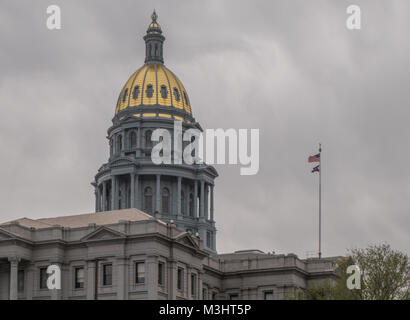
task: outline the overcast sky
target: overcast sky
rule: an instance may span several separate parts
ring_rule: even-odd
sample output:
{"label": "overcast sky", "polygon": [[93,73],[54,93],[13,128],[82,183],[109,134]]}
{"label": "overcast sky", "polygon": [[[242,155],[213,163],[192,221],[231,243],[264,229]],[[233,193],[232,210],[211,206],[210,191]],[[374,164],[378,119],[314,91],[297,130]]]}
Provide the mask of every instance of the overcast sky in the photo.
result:
{"label": "overcast sky", "polygon": [[[305,259],[307,251],[317,251],[318,176],[311,173],[312,164],[307,164],[307,156],[316,153],[319,140],[323,143],[323,252],[325,256],[346,254],[346,249],[386,241],[397,249],[410,253],[410,125],[410,4],[409,0],[299,1],[237,1],[206,0],[198,1],[120,1],[82,0],[60,1],[2,0],[0,4],[0,222],[24,217],[37,218],[93,212],[95,200],[91,182],[100,165],[107,161],[109,149],[105,137],[113,115],[119,92],[130,75],[143,64],[145,52],[144,37],[154,7],[166,39],[164,50],[165,63],[183,82],[191,100],[194,115],[204,128],[260,128],[260,171],[256,176],[240,176],[239,166],[216,166],[219,173],[215,189],[215,215],[218,231],[217,240],[219,252],[253,248],[280,253],[295,253]],[[351,31],[346,28],[346,7],[352,3],[360,6],[362,11],[362,30]],[[46,7],[52,4],[61,5],[63,29],[51,31],[46,28]]]}

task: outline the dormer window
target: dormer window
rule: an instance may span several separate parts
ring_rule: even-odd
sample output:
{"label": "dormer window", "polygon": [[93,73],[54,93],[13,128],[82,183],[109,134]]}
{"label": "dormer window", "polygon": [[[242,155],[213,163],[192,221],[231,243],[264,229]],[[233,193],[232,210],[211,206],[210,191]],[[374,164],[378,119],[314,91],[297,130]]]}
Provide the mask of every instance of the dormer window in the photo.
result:
{"label": "dormer window", "polygon": [[185,91],[183,93],[186,106],[187,105],[189,105],[187,96]]}
{"label": "dormer window", "polygon": [[178,89],[175,87],[174,88],[174,96],[176,101],[180,101],[180,97]]}
{"label": "dormer window", "polygon": [[148,84],[146,90],[146,95],[148,98],[152,98],[153,96],[153,86],[152,84]]}
{"label": "dormer window", "polygon": [[124,92],[122,101],[125,102],[128,94],[128,88],[126,88]]}
{"label": "dormer window", "polygon": [[168,95],[167,89],[165,85],[161,85],[161,91],[160,89],[161,97],[164,99],[168,98],[167,97],[167,93]]}
{"label": "dormer window", "polygon": [[139,87],[138,85],[134,87],[133,94],[133,99],[137,99],[139,94]]}

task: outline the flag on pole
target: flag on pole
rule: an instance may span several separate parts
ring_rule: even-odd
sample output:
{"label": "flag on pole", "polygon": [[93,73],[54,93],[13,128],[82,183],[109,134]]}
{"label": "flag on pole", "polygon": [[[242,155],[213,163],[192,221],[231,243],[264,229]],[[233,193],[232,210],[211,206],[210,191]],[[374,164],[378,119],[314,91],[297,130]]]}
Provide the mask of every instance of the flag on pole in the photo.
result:
{"label": "flag on pole", "polygon": [[316,172],[320,172],[320,165],[318,165],[312,169],[312,173]]}
{"label": "flag on pole", "polygon": [[308,161],[309,163],[314,162],[320,162],[320,153],[317,154],[312,156],[309,156]]}

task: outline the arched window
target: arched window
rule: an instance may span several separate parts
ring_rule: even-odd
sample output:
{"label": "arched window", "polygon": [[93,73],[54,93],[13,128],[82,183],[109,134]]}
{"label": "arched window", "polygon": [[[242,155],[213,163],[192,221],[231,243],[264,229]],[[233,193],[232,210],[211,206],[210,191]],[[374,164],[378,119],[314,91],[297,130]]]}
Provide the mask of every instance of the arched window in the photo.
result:
{"label": "arched window", "polygon": [[164,99],[168,98],[167,97],[168,92],[166,87],[165,85],[161,85],[160,94],[161,92],[161,97]]}
{"label": "arched window", "polygon": [[133,94],[133,99],[137,99],[139,94],[139,87],[138,85],[134,87]]}
{"label": "arched window", "polygon": [[146,95],[148,98],[152,98],[153,96],[153,86],[152,84],[148,84],[146,90]]}
{"label": "arched window", "polygon": [[129,135],[130,146],[131,148],[135,148],[137,143],[136,144],[137,140],[137,137],[135,131],[131,131]]}
{"label": "arched window", "polygon": [[122,101],[125,102],[128,94],[128,88],[126,88],[124,92]]}
{"label": "arched window", "polygon": [[194,197],[193,193],[190,193],[189,198],[189,216],[193,217],[194,215]]}
{"label": "arched window", "polygon": [[144,190],[144,210],[148,213],[152,213],[152,201],[153,197],[152,192],[152,188],[150,187],[146,187]]}
{"label": "arched window", "polygon": [[187,105],[189,105],[188,98],[185,91],[183,93],[186,106]]}
{"label": "arched window", "polygon": [[174,96],[176,101],[179,101],[180,99],[180,97],[178,89],[175,87],[174,88]]}
{"label": "arched window", "polygon": [[169,214],[169,206],[170,194],[168,189],[167,188],[163,188],[162,193],[162,213],[167,214]]}
{"label": "arched window", "polygon": [[152,132],[151,130],[147,130],[145,133],[145,147],[147,148],[151,148],[153,145],[151,140]]}
{"label": "arched window", "polygon": [[186,200],[184,191],[181,191],[181,211],[183,215],[186,215]]}
{"label": "arched window", "polygon": [[118,135],[117,139],[116,152],[119,153],[121,152],[122,148],[122,135]]}

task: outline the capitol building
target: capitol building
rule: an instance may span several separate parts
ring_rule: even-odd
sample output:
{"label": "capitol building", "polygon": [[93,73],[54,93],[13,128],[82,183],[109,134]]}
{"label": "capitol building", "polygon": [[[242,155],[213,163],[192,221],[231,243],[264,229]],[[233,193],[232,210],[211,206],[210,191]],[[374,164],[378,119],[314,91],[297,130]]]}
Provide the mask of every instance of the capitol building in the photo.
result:
{"label": "capitol building", "polygon": [[[336,257],[301,259],[294,254],[265,253],[259,250],[242,250],[225,254],[217,254],[217,232],[214,205],[214,187],[219,173],[211,165],[178,163],[155,165],[150,158],[154,143],[151,135],[158,127],[173,132],[174,121],[181,121],[183,132],[190,129],[204,130],[194,116],[194,110],[185,87],[178,77],[164,65],[163,51],[165,39],[155,11],[144,37],[146,52],[144,64],[129,77],[119,95],[112,122],[107,134],[109,155],[107,162],[100,166],[92,183],[95,190],[95,213],[39,219],[21,218],[0,224],[0,300],[75,299],[118,299],[123,300],[146,299],[217,299],[284,299],[296,289],[305,289],[309,283],[335,278]],[[47,269],[52,264],[61,269],[61,289],[50,290],[47,285]],[[251,236],[258,230],[250,230],[244,237]]]}

